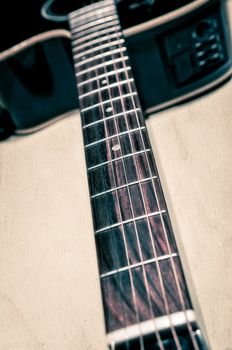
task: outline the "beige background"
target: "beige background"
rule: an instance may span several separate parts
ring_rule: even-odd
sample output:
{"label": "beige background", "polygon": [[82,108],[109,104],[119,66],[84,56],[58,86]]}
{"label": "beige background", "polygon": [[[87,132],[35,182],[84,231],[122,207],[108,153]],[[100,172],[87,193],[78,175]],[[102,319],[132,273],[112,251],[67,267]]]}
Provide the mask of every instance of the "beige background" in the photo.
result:
{"label": "beige background", "polygon": [[[0,349],[9,350],[103,350],[105,345],[99,289],[84,160],[79,113],[74,113],[71,117],[58,122],[44,130],[28,137],[8,140],[0,145],[0,312]],[[232,83],[229,82],[218,90],[194,101],[150,117],[148,127],[172,220],[174,226],[193,300],[213,350],[221,350],[232,349],[232,262],[231,258],[232,244],[231,220],[232,216],[232,106],[231,102],[232,90]]]}

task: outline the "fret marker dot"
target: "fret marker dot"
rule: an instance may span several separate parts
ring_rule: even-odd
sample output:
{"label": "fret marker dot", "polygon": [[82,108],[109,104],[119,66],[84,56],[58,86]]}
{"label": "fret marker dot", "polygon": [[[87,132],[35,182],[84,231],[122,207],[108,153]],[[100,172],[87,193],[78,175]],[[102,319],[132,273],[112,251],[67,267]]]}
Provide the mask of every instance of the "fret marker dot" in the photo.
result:
{"label": "fret marker dot", "polygon": [[109,113],[113,111],[113,108],[112,107],[108,107],[106,110],[107,113]]}
{"label": "fret marker dot", "polygon": [[117,144],[113,146],[112,149],[113,151],[117,151],[120,150],[120,146],[121,145]]}
{"label": "fret marker dot", "polygon": [[107,84],[107,80],[102,80],[101,83],[102,85],[106,85]]}

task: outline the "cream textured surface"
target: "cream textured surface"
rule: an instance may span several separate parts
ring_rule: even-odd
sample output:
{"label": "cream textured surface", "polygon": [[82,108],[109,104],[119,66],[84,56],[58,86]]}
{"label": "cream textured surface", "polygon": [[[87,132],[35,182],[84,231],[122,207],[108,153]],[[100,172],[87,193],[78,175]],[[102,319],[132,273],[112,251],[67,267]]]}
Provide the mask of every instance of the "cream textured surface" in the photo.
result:
{"label": "cream textured surface", "polygon": [[[87,186],[79,114],[75,112],[72,117],[63,120],[32,136],[7,141],[0,145],[0,317],[0,350],[104,350],[104,331],[102,319],[101,306]],[[231,101],[232,85],[230,81],[215,92],[189,103],[152,116],[148,122],[148,126],[165,193],[183,260],[194,303],[201,313],[211,346],[213,350],[232,350],[232,262],[231,258],[232,244],[231,220],[232,214],[232,106]]]}

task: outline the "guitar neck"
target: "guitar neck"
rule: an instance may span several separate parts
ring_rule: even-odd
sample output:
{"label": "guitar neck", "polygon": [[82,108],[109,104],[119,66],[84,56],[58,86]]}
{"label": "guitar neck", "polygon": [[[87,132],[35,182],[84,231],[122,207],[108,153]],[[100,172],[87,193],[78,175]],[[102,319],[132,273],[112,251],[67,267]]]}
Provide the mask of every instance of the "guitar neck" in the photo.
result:
{"label": "guitar neck", "polygon": [[198,327],[186,284],[169,216],[145,123],[142,113],[116,8],[112,0],[105,0],[70,13],[69,18],[72,35],[73,56],[77,81],[82,122],[87,169],[101,285],[108,345],[110,349],[144,349],[179,349],[206,349]]}

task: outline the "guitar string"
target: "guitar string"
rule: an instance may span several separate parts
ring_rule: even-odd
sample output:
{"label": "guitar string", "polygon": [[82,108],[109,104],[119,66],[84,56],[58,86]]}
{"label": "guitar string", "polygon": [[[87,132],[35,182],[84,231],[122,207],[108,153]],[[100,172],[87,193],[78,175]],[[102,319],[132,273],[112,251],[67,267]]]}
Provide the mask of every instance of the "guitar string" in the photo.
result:
{"label": "guitar string", "polygon": [[[119,289],[120,301],[120,305],[122,312],[121,316],[123,319],[123,323],[125,329],[126,326],[126,322],[125,318],[126,312],[125,307],[124,305],[121,291],[123,290],[122,282],[119,274],[116,274],[117,284],[117,289]],[[114,228],[110,228],[110,232],[111,242],[113,249],[113,254],[115,255],[116,261],[116,266],[120,266],[120,260],[118,255],[118,251],[115,249],[116,245],[116,239],[114,231],[113,233]],[[104,117],[104,113],[105,113],[103,106],[101,104],[101,113],[105,132],[107,129],[106,124],[107,122]],[[114,173],[113,164],[114,163],[110,163],[109,166],[111,169],[112,174],[113,178],[113,181],[116,188],[116,181]],[[101,177],[103,181],[105,192],[106,190],[106,183],[104,174],[103,169],[103,165],[101,168]],[[126,346],[127,350],[129,350],[129,345],[128,336],[126,332],[125,331]],[[110,222],[111,221],[109,217],[109,211],[107,211],[108,217],[108,222]],[[99,87],[99,78],[95,81],[97,82],[97,86]],[[95,72],[96,77],[98,76],[98,72],[96,69]],[[102,135],[99,135],[99,128],[97,128],[98,137]],[[102,244],[100,244],[100,248],[103,252],[102,245]],[[101,100],[101,96],[99,92],[99,100]],[[110,177],[109,169],[107,169],[109,175],[109,179]],[[99,149],[98,147],[98,155],[100,154]],[[111,181],[112,179],[110,179],[110,187],[111,185]],[[92,84],[89,85],[93,85],[93,82]],[[90,47],[92,46],[91,44]]]}
{"label": "guitar string", "polygon": [[[121,226],[124,244],[125,249],[127,258],[127,264],[129,268],[129,276],[130,284],[132,291],[132,295],[135,309],[137,324],[141,325],[140,324],[139,319],[139,313],[137,299],[135,291],[135,287],[134,284],[132,271],[130,267],[130,256],[129,251],[126,240],[126,234],[125,229],[123,223]],[[116,190],[117,201],[118,203],[118,208],[120,215],[120,222],[123,222],[123,218],[122,215],[123,209],[120,203],[119,199],[118,190]],[[140,328],[139,342],[140,340],[140,346],[142,350],[145,350],[144,346],[142,333]],[[109,155],[112,161],[112,158],[110,146],[110,141],[107,141]],[[109,94],[110,98],[111,102],[110,102],[112,110],[112,113],[115,114],[114,111],[114,107],[112,101],[112,97],[110,93]],[[106,123],[105,124],[106,137],[108,137],[108,131]],[[116,177],[113,169],[113,171],[115,186],[116,188]],[[126,173],[124,164],[123,164],[123,168],[125,177],[126,179]],[[102,99],[101,92],[98,93],[100,99],[103,103]],[[107,73],[106,65],[104,65],[104,73]],[[99,79],[97,80],[98,88],[100,88],[100,83]],[[103,116],[104,114],[105,116],[105,111],[103,106],[102,104],[102,109],[104,112]],[[130,347],[130,342],[129,344],[127,340],[126,342],[127,346],[129,345],[129,349]],[[102,59],[103,63],[105,63],[105,59]],[[119,143],[119,137],[117,137]],[[122,160],[122,164],[123,162],[124,163],[123,159]],[[117,132],[118,134],[118,129]],[[127,183],[127,178],[126,181]]]}
{"label": "guitar string", "polygon": [[[184,310],[186,322],[189,333],[194,347],[194,349],[199,349],[199,347],[194,336],[192,325],[190,323],[187,316],[185,303],[183,297],[179,280],[174,261],[173,262],[173,258],[171,255],[171,260],[172,268],[179,296],[182,308],[183,312]],[[166,231],[165,225],[164,224],[163,217],[161,215],[162,225]],[[167,234],[165,231],[165,235],[167,238]],[[158,200],[158,196],[156,194],[156,196]],[[153,178],[152,181],[153,182],[154,182]]]}
{"label": "guitar string", "polygon": [[[140,258],[142,254],[141,254],[141,247],[140,247]],[[131,207],[133,211],[133,206],[131,202]],[[137,238],[138,238],[138,233],[137,233]],[[150,296],[150,293],[147,294]],[[145,203],[144,203],[144,207],[145,207]],[[132,142],[131,142],[131,145],[132,145]],[[135,161],[135,164],[136,164],[136,161]],[[128,129],[128,126],[127,126]],[[133,148],[133,146],[132,147]],[[137,172],[138,173],[138,171]],[[130,201],[132,201],[130,200]],[[144,202],[144,201],[143,201]],[[135,226],[136,226],[136,225]],[[136,228],[136,227],[135,227]],[[140,245],[140,244],[139,244]],[[142,259],[141,260],[142,260]],[[162,346],[162,345],[161,346]]]}
{"label": "guitar string", "polygon": [[[131,271],[131,269],[129,269],[129,276],[132,292],[133,304],[134,302],[137,322],[138,322],[139,318],[138,306],[137,301],[134,284],[133,279],[133,275]],[[126,257],[128,266],[130,265],[129,252],[126,241],[126,235],[124,227],[122,225],[122,232],[125,249],[126,253]],[[123,213],[122,208],[120,204],[118,191],[114,191],[116,192],[117,202],[119,217],[120,222],[124,221],[123,220],[122,211]],[[106,145],[107,153],[109,154],[110,160],[112,160],[111,152],[110,147],[110,142],[108,141],[107,140]],[[117,186],[116,183],[116,178],[113,167],[113,163],[111,162],[112,170],[114,181],[115,187]],[[106,133],[106,138],[108,138],[108,130],[106,125],[106,121],[104,120],[105,131]],[[98,92],[99,98],[101,103],[103,102],[102,99],[101,94],[102,93]],[[101,109],[102,109],[103,115],[103,117],[105,113],[104,108],[102,103],[101,105]],[[130,349],[130,345],[128,339],[128,334],[126,344]],[[98,79],[97,80],[97,85],[99,89],[100,87],[100,83]],[[121,286],[120,285],[120,290],[122,290]],[[114,237],[114,234],[111,235]],[[105,68],[104,66],[104,70],[105,72]],[[144,350],[144,346],[143,349]]]}
{"label": "guitar string", "polygon": [[[124,169],[124,173],[126,176],[125,167]],[[104,71],[106,71],[106,68],[104,68]],[[108,129],[107,128],[105,124],[106,130]],[[126,178],[126,182],[129,182],[127,180]],[[115,181],[115,185],[116,187],[116,183]],[[143,346],[141,343],[142,347],[143,347]],[[126,246],[126,241],[125,244]],[[113,107],[113,105],[111,106]],[[98,85],[99,85],[99,84],[98,83]],[[113,109],[114,108],[112,108],[112,109]],[[108,133],[109,132],[107,132],[107,133]],[[119,140],[118,141],[119,143]],[[142,260],[142,259],[141,258],[141,260]]]}
{"label": "guitar string", "polygon": [[[138,234],[136,225],[135,224],[137,238],[138,240]],[[160,342],[162,347],[162,344],[160,339],[158,336],[158,341],[160,345]],[[133,210],[133,206],[130,198],[130,202],[132,210]],[[142,256],[141,250],[141,246],[140,248],[140,258],[142,258],[141,254]],[[143,201],[145,209],[146,208],[144,199]],[[130,140],[132,148],[133,148],[133,146],[131,140]],[[128,128],[128,122],[127,124],[127,130]],[[150,296],[150,293],[148,293],[148,296]],[[130,193],[129,191],[129,187],[128,190],[129,194]],[[135,162],[136,165],[136,160],[134,160]],[[138,171],[137,169],[137,173],[138,175]],[[143,269],[145,272],[144,268],[143,266]],[[133,215],[134,217],[134,212]],[[147,282],[146,285],[147,286]],[[146,288],[147,291],[147,287]],[[140,247],[140,244],[139,245]]]}
{"label": "guitar string", "polygon": [[[165,289],[161,271],[160,266],[158,260],[156,262],[156,263],[161,289],[165,307],[166,313],[169,317],[171,331],[173,335],[174,340],[178,350],[181,350],[181,346],[178,339],[175,329],[172,324],[168,303],[167,297]],[[156,259],[158,257],[157,252],[155,247],[155,243],[153,237],[149,219],[148,218],[148,214],[141,183],[139,183],[139,187],[142,199],[144,210],[145,208],[145,213],[147,217],[146,219],[150,237],[154,255]],[[121,101],[122,103],[124,113],[126,109],[124,104],[122,87],[119,84],[119,92],[121,97],[122,97]],[[137,174],[139,179],[138,166],[134,154],[133,156]],[[133,148],[133,143],[131,138],[131,134],[129,132],[129,136],[130,144],[132,149],[132,153],[134,153]],[[143,143],[143,148],[146,149],[144,142],[142,132],[140,128],[140,136]],[[163,347],[160,336],[158,334],[158,342],[160,347]],[[146,272],[144,268],[145,275],[144,273],[145,284],[148,285],[147,282]],[[126,70],[126,77],[129,82],[129,76]],[[140,126],[140,123],[136,112],[137,122]],[[116,77],[118,82],[120,81],[117,72]],[[127,126],[128,130],[128,123],[127,118],[125,118]],[[130,204],[133,210],[132,200],[130,201]],[[114,62],[114,67],[116,72],[116,67]],[[152,174],[150,171],[150,176],[152,179]],[[123,56],[122,51],[119,55]],[[123,60],[124,69],[125,68],[125,64]],[[141,250],[139,239],[138,239],[139,245]],[[134,110],[136,106],[134,102]],[[122,44],[117,46],[122,47]],[[147,292],[149,296],[150,298],[150,293]],[[161,209],[159,206],[159,212]],[[138,232],[136,237],[138,238]],[[147,157],[147,154],[144,156]],[[129,92],[132,93],[132,91]],[[147,160],[148,163],[148,157]],[[136,228],[136,222],[135,225]],[[129,193],[129,188],[128,191]]]}
{"label": "guitar string", "polygon": [[[136,238],[139,250],[140,261],[143,261],[143,256],[139,238],[138,230],[135,218],[134,209],[132,203],[132,199],[131,199],[129,186],[128,184],[129,182],[127,178],[127,173],[125,167],[124,160],[122,159],[123,168],[127,185],[127,190],[129,198],[131,210],[132,210],[132,214],[134,221],[134,227],[136,235]],[[146,273],[144,266],[143,264],[142,267],[143,277],[145,281],[145,287],[148,298],[148,301],[150,312],[152,319],[154,319],[154,314],[152,308],[149,289]],[[164,349],[161,341],[159,333],[157,332],[156,325],[154,329],[159,346],[160,349],[162,350]],[[114,122],[117,135],[118,134],[119,134],[118,126],[116,120],[116,118],[114,118]],[[111,107],[113,111],[113,114],[115,114],[114,107],[111,101]],[[127,129],[129,132],[129,127],[126,119],[124,115],[124,119],[126,120]],[[119,137],[117,137],[118,141],[118,145],[119,144],[121,143]],[[120,147],[120,153],[122,153],[122,150],[121,152],[122,147]],[[116,71],[115,66],[115,62],[114,65],[114,71]],[[141,343],[140,347],[142,344],[142,348],[145,345]],[[125,108],[123,108],[124,113],[125,112]],[[135,164],[136,164],[135,158],[134,160]],[[110,93],[110,88],[109,91]],[[139,180],[139,175],[138,178]]]}
{"label": "guitar string", "polygon": [[[154,329],[158,343],[160,349],[164,349],[163,346],[159,332],[157,331],[157,327],[155,323],[155,317],[151,302],[151,295],[150,290],[147,279],[147,274],[143,264],[142,264],[144,283],[145,281],[145,286],[148,297],[149,306],[151,314],[153,318],[154,324]],[[136,220],[134,220],[134,225],[136,233],[136,237],[139,248],[140,261],[144,261],[140,242]],[[143,204],[146,216],[148,215],[146,208],[146,205],[141,185],[139,182],[139,186]],[[137,163],[134,155],[133,155],[136,172],[138,178],[139,180],[139,172]],[[133,213],[133,218],[135,218],[133,205],[132,201],[130,197],[130,205]],[[132,134],[128,133],[131,147],[133,153],[133,143],[131,139],[131,135]],[[151,236],[152,238],[152,234],[150,226],[149,227],[148,217],[146,218],[149,229],[150,238]],[[123,111],[126,112],[123,97],[121,101],[122,103]],[[126,124],[127,126],[127,130],[129,130],[129,127],[127,118],[125,117]],[[166,306],[166,311],[168,314],[167,305],[167,300],[164,295],[165,302]],[[120,96],[122,96],[123,95],[121,89],[121,87],[119,87]],[[129,198],[130,196],[130,190],[128,185],[128,190]],[[117,71],[116,67],[114,62],[114,70]],[[118,76],[116,73],[117,82],[119,82]],[[155,255],[156,259],[157,257],[157,252]],[[116,122],[116,126],[117,128],[117,124]],[[129,79],[129,77],[126,78]],[[113,54],[112,57],[113,59]],[[118,134],[118,129],[117,132]]]}
{"label": "guitar string", "polygon": [[[125,175],[125,179],[127,191],[129,199],[134,224],[135,232],[139,250],[140,261],[144,261],[140,242],[139,237],[138,230],[135,218],[134,209],[132,203],[131,194],[130,196],[129,182],[127,177],[127,173],[123,157],[122,159],[123,171]],[[154,317],[154,314],[152,309],[149,288],[146,273],[144,266],[145,265],[142,265],[143,275],[145,282],[145,287],[148,299],[149,306],[151,317],[155,318]],[[157,340],[160,346],[160,350],[164,350],[159,334],[157,331],[156,327],[156,325],[154,330],[156,334]],[[116,118],[114,118],[114,124],[116,131],[117,135],[119,134],[118,126],[116,120]],[[115,112],[113,103],[111,102],[111,106],[113,115],[117,114]],[[116,136],[118,144],[121,144],[120,137]],[[109,88],[109,95],[111,100],[112,100],[112,95]],[[120,150],[121,156],[122,158],[122,148],[120,145]],[[128,131],[129,131],[129,127],[127,122],[126,120],[127,130]],[[114,71],[116,71],[115,62],[114,65]],[[144,348],[144,344],[139,345],[143,348]],[[124,113],[126,112],[124,107],[123,109]],[[104,69],[105,73],[107,73],[106,69]],[[113,54],[112,56],[111,54],[112,58],[113,60]],[[106,39],[107,41],[107,36]]]}
{"label": "guitar string", "polygon": [[[168,238],[167,232],[163,218],[163,216],[164,215],[160,214],[162,225],[164,230],[165,238],[167,242],[169,252],[171,260],[171,262],[173,273],[175,280],[178,293],[179,296],[182,309],[184,311],[185,315],[186,322],[188,329],[194,348],[194,349],[199,350],[199,347],[195,338],[192,326],[188,319],[186,311],[186,308],[180,283],[173,256],[171,254],[170,244]],[[157,191],[155,195],[156,197],[159,209],[159,213],[160,211],[160,206],[158,197],[157,193]],[[154,179],[151,179],[152,183],[153,181],[153,186],[155,190],[156,191],[154,181]]]}
{"label": "guitar string", "polygon": [[[180,283],[176,269],[173,257],[171,255],[170,243],[168,237],[165,225],[162,214],[160,214],[162,225],[164,231],[165,237],[167,243],[170,256],[171,256],[171,260],[172,268],[176,284],[180,300],[182,308],[185,314],[186,321],[188,329],[194,348],[194,349],[199,350],[199,347],[196,340],[194,335],[192,326],[188,319],[186,312],[186,308],[183,295],[181,288]],[[155,186],[154,181],[151,175],[151,177],[151,179],[155,193],[157,203],[159,208],[159,213],[160,211],[160,205],[159,200]],[[149,167],[150,176],[151,174],[152,175],[150,164],[146,153],[147,160]],[[128,85],[130,93],[132,93],[132,89],[131,85],[132,85],[129,81]],[[133,96],[132,95],[133,105],[136,106],[135,97]],[[143,144],[144,142],[141,130],[140,131],[140,132]],[[127,80],[128,80],[129,76],[127,70],[126,72]],[[136,110],[136,116],[138,121],[139,121],[138,114]],[[122,47],[122,44],[117,45],[121,47]],[[125,67],[125,63],[123,60],[123,64]]]}
{"label": "guitar string", "polygon": [[[115,248],[116,244],[115,236],[112,231],[114,229],[110,228],[110,237],[112,246]],[[106,192],[106,181],[105,179],[103,167],[101,167],[101,177],[103,185],[103,187]],[[119,274],[117,274],[116,277],[117,280],[116,285],[119,286],[119,291],[123,290],[121,280]],[[99,247],[99,259],[101,258],[100,257],[104,257],[104,250],[101,243],[97,246]],[[119,258],[116,249],[112,249],[115,256],[115,260],[116,266],[119,266]],[[122,310],[126,310],[125,309],[122,298],[122,295],[123,294],[119,293],[120,297],[119,303]],[[125,318],[126,311],[123,311],[121,315],[122,319],[123,317],[123,322],[124,328],[126,327],[126,323]],[[91,182],[93,188],[94,183],[90,173],[88,176]],[[111,220],[109,216],[109,211],[107,211],[106,214],[108,218],[108,222],[112,221]],[[101,271],[101,265],[102,261],[99,260],[99,271]],[[129,350],[129,343],[127,342],[126,346],[127,350]],[[125,335],[125,339],[129,338],[128,337],[126,333]],[[86,72],[86,76],[90,76],[90,74]],[[98,149],[98,155],[100,154]],[[112,174],[113,172],[113,167],[112,169]],[[107,289],[107,286],[104,287]],[[110,295],[109,291],[109,287],[108,292]],[[103,113],[102,111],[102,115],[103,117]],[[82,121],[84,118],[83,116]],[[112,347],[114,346],[113,344]]]}
{"label": "guitar string", "polygon": [[[123,288],[122,287],[119,274],[117,274],[118,276],[120,286],[119,287],[120,295],[122,298],[122,296],[121,292]],[[111,162],[112,169],[112,173],[114,178],[115,185],[116,187],[116,180],[114,174],[113,166]],[[117,194],[117,197],[118,207],[120,207],[119,198]],[[114,235],[111,229],[111,238],[115,239]],[[104,119],[104,113],[103,104],[102,107],[102,111],[103,119]],[[129,345],[128,341],[126,341],[126,345],[129,350]],[[106,121],[104,121],[105,129],[106,130],[107,130],[106,123]],[[116,254],[117,256],[117,254],[114,248],[114,254]],[[113,241],[113,246],[115,249],[115,245]],[[129,263],[129,259],[127,255],[128,264]],[[127,334],[125,338],[129,339]],[[95,71],[96,75],[97,77],[97,71]],[[98,97],[101,99],[101,96]],[[98,85],[99,83],[97,79]],[[124,236],[124,240],[125,242],[125,238]],[[123,304],[121,300],[122,306]],[[124,325],[125,326],[126,326],[125,322]],[[105,187],[105,182],[104,185]],[[122,217],[121,220],[122,222]],[[130,278],[132,277],[131,275]]]}

